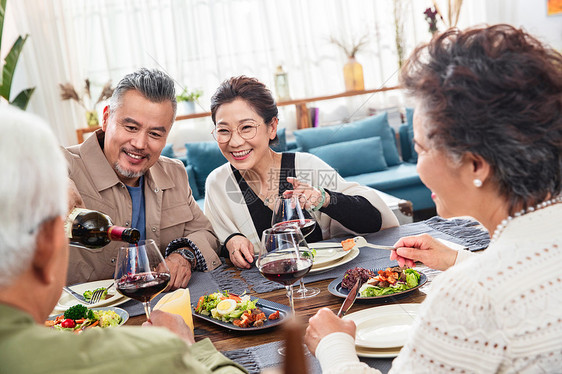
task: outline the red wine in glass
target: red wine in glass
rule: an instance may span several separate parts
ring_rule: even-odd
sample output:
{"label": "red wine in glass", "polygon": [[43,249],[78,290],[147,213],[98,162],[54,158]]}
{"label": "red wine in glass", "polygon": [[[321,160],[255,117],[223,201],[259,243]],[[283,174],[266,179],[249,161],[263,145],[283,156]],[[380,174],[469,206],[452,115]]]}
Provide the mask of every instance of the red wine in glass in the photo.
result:
{"label": "red wine in glass", "polygon": [[125,247],[120,247],[118,253],[114,278],[117,291],[123,295],[142,302],[148,319],[150,318],[151,308],[150,301],[165,289],[169,283],[170,279],[170,272],[163,257],[154,240],[149,239],[145,241],[139,241],[137,245],[132,245]]}
{"label": "red wine in glass", "polygon": [[150,273],[140,273],[133,275],[127,275],[122,277],[117,283],[116,289],[122,294],[128,297],[144,303],[152,300],[157,295],[165,289],[170,280],[170,274],[166,273],[148,272]]}
{"label": "red wine in glass", "polygon": [[300,229],[304,237],[308,236],[314,230],[316,223],[315,219],[307,218],[305,219],[295,220],[291,220],[278,223],[273,226],[274,229],[283,229],[289,226],[293,225],[297,225]]}
{"label": "red wine in glass", "polygon": [[286,259],[276,260],[266,263],[259,268],[260,273],[267,279],[283,284],[285,286],[291,285],[306,275],[310,270],[312,266],[312,262],[290,258]]}

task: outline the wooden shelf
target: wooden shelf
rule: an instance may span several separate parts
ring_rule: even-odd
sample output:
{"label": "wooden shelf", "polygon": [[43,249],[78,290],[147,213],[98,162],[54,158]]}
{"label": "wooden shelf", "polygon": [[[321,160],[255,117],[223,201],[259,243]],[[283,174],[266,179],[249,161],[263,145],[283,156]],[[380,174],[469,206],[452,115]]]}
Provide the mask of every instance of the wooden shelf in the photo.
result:
{"label": "wooden shelf", "polygon": [[[347,97],[363,95],[400,89],[402,87],[396,86],[391,87],[384,87],[377,89],[373,89],[354,91],[348,91],[341,93],[330,95],[307,98],[290,100],[286,101],[281,101],[277,103],[277,106],[282,106],[295,105],[297,118],[297,128],[299,129],[311,127],[310,119],[309,118],[307,104],[312,102],[329,100]],[[206,117],[211,116],[211,112],[204,112],[187,115],[176,116],[176,121]]]}
{"label": "wooden shelf", "polygon": [[96,131],[96,130],[101,128],[101,126],[97,126],[95,127],[89,127],[76,129],[77,139],[78,139],[78,143],[82,143],[84,140],[84,134],[86,133],[90,133]]}
{"label": "wooden shelf", "polygon": [[[277,103],[277,107],[292,105],[296,106],[297,126],[298,129],[309,128],[311,125],[307,105],[308,103],[335,99],[362,95],[382,92],[400,89],[402,87],[396,86],[391,87],[384,87],[377,89],[373,89],[354,91],[348,91],[336,94],[330,95],[307,98],[282,101]],[[176,121],[207,117],[211,116],[211,112],[202,112],[186,115],[180,115],[176,117]],[[79,143],[82,143],[84,139],[84,133],[92,132],[98,129],[99,127],[94,128],[82,128],[76,130]]]}

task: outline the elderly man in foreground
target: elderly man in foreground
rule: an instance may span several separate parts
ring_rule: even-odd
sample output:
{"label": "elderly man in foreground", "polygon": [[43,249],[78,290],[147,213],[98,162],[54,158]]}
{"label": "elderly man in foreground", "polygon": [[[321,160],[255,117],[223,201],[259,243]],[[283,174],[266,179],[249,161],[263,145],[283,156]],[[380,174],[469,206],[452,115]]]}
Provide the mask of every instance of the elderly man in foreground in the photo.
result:
{"label": "elderly man in foreground", "polygon": [[0,289],[0,373],[112,373],[123,372],[146,373],[240,373],[245,371],[217,352],[208,338],[195,344],[191,331],[179,316],[157,311],[153,312],[149,326],[160,326],[168,328],[146,327],[92,328],[78,335],[41,326],[59,298],[66,279],[69,248],[63,226],[67,205],[67,171],[63,156],[52,133],[40,119],[4,105],[0,107],[0,158],[4,160],[2,181],[0,185]]}

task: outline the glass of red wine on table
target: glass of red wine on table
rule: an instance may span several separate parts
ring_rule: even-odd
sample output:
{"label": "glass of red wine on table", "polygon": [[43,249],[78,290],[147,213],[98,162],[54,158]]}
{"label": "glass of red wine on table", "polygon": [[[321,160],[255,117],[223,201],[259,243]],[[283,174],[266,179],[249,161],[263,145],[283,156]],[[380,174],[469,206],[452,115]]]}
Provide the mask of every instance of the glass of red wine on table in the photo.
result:
{"label": "glass of red wine on table", "polygon": [[[292,195],[288,196],[282,196],[277,198],[274,205],[272,220],[272,229],[279,229],[295,225],[299,228],[305,238],[311,233],[312,233],[316,225],[316,221],[313,217],[310,212],[301,208],[298,195]],[[301,278],[299,288],[294,296],[295,299],[302,299],[314,296],[320,293],[320,289],[312,287],[307,288]]]}
{"label": "glass of red wine on table", "polygon": [[256,264],[259,271],[264,277],[272,281],[282,284],[287,290],[292,313],[294,314],[293,289],[293,284],[304,277],[310,270],[312,266],[312,256],[301,232],[298,227],[294,226],[281,227],[264,230],[262,237],[262,244],[259,249],[259,254]]}
{"label": "glass of red wine on table", "polygon": [[[295,313],[293,297],[293,284],[304,277],[310,270],[312,266],[312,254],[308,251],[308,247],[300,230],[297,226],[289,225],[290,226],[267,229],[263,232],[262,239],[262,244],[259,249],[259,253],[256,265],[259,271],[266,279],[280,283],[286,288],[291,310],[291,317],[295,318]],[[285,355],[285,348],[283,347],[277,350],[281,355]]]}
{"label": "glass of red wine on table", "polygon": [[150,319],[151,308],[150,301],[167,287],[170,280],[170,272],[154,240],[150,239],[145,241],[139,241],[136,245],[132,244],[128,246],[119,248],[114,279],[117,291],[127,297],[134,299],[143,303],[147,319]]}

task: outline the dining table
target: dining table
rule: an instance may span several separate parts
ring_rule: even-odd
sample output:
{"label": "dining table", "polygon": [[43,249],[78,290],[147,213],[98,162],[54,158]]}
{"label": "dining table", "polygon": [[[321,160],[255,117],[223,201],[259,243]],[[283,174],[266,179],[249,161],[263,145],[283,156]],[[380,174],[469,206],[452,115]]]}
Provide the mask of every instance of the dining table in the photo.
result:
{"label": "dining table", "polygon": [[[209,338],[218,350],[230,358],[240,363],[251,373],[258,373],[267,368],[282,366],[284,357],[278,353],[278,348],[283,346],[285,331],[282,323],[274,327],[261,330],[236,331],[194,316],[194,330],[195,340]],[[351,260],[336,262],[325,270],[313,272],[304,278],[306,286],[319,288],[321,293],[312,297],[294,300],[297,320],[306,328],[309,319],[321,308],[327,308],[337,313],[344,299],[333,294],[333,287],[329,290],[335,279],[341,279],[348,269],[356,267],[371,269],[382,269],[397,265],[396,261],[390,261],[388,250],[361,247]],[[192,275],[189,286],[192,304],[196,303],[200,296],[218,291],[228,290],[237,294],[245,293],[258,298],[289,306],[289,302],[285,288],[262,277],[256,269],[236,269],[226,259],[222,266],[210,272],[197,272]],[[478,251],[486,248],[489,243],[488,233],[475,221],[468,218],[444,219],[437,216],[425,221],[412,223],[366,235],[367,242],[382,245],[392,245],[401,237],[426,233],[457,246],[463,250]],[[432,280],[441,272],[417,263],[415,269],[424,274],[427,280],[421,287],[401,295],[367,300],[357,299],[346,315],[369,308],[376,308],[384,305],[422,303],[430,291]],[[131,314],[126,325],[141,325],[146,319],[142,305],[133,299],[121,306]],[[393,358],[363,358],[361,360],[385,373],[390,369]],[[321,368],[315,357],[305,350],[309,373],[321,373]],[[330,239],[324,242],[337,244],[348,237]],[[162,294],[152,301],[154,305]]]}

